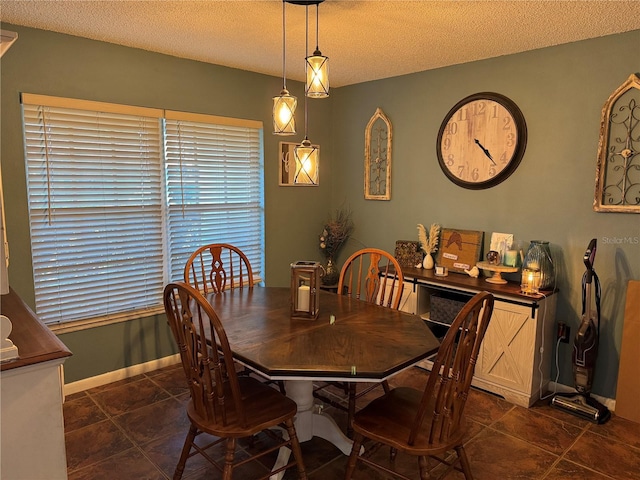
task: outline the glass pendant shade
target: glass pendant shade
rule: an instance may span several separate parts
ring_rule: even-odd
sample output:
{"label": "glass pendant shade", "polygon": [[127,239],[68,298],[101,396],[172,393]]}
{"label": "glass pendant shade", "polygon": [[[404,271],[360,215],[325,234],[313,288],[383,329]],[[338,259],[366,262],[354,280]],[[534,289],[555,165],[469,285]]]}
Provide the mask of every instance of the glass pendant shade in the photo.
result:
{"label": "glass pendant shade", "polygon": [[273,133],[277,135],[292,135],[296,134],[295,118],[294,114],[297,106],[297,99],[295,96],[291,96],[286,88],[283,88],[279,96],[273,97]]}
{"label": "glass pendant shade", "polygon": [[319,161],[319,148],[311,144],[309,140],[305,138],[302,143],[294,148],[294,154],[296,169],[294,177],[294,184],[302,184],[315,185],[318,183]]}
{"label": "glass pendant shade", "polygon": [[319,98],[329,97],[328,57],[322,55],[319,50],[315,50],[312,56],[306,57],[307,67],[307,74],[305,90],[308,97]]}

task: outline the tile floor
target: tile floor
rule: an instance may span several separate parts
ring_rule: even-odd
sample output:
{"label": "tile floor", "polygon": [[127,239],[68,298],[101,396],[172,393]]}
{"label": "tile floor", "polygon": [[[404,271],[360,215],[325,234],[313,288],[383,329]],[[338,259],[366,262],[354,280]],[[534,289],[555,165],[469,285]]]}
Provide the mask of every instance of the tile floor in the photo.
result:
{"label": "tile floor", "polygon": [[[596,425],[548,406],[546,402],[540,402],[530,409],[515,406],[496,396],[472,389],[465,412],[470,422],[466,447],[475,479],[490,479],[601,480],[608,479],[627,480],[640,479],[640,425],[615,416],[605,425]],[[69,480],[171,479],[188,426],[184,405],[188,396],[181,367],[177,365],[68,396],[64,406],[65,430]],[[302,444],[302,448],[309,480],[330,480],[343,478],[347,457],[326,441],[315,438]],[[195,456],[187,465],[183,479],[188,480],[215,479],[221,476],[208,464]],[[418,368],[413,368],[393,378],[391,384],[423,385],[428,373]],[[412,458],[398,454],[394,467],[417,480],[417,466]],[[254,461],[236,476],[241,480],[250,479],[258,473],[266,472],[269,467]],[[392,477],[361,466],[353,478],[372,480],[386,480]],[[342,428],[347,423],[345,414],[332,408],[327,408]],[[446,479],[461,479],[463,474],[453,471]],[[388,459],[388,450],[381,450],[376,454]],[[297,478],[294,471],[288,471],[285,479]],[[242,443],[242,448],[251,449],[249,443]]]}

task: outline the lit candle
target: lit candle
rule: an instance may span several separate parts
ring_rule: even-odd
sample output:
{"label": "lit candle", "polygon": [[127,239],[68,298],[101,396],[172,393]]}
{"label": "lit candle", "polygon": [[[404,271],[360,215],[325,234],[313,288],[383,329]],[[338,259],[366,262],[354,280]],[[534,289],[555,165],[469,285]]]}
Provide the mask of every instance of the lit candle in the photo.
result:
{"label": "lit candle", "polygon": [[309,312],[310,291],[310,287],[307,285],[302,285],[298,287],[298,294],[297,311],[304,311]]}
{"label": "lit candle", "polygon": [[522,271],[522,278],[521,289],[522,293],[530,295],[539,293],[540,281],[540,271],[537,269],[524,268]]}

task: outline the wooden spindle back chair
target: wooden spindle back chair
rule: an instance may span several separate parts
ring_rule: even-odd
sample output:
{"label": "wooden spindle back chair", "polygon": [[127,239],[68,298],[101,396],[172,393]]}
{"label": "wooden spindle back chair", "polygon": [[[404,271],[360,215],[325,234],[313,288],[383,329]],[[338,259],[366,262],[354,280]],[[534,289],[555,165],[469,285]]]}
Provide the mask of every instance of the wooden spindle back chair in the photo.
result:
{"label": "wooden spindle back chair", "polygon": [[228,289],[248,287],[252,288],[254,284],[253,273],[250,262],[247,257],[238,247],[223,243],[214,243],[199,247],[196,251],[191,254],[185,265],[184,274],[184,281],[203,293],[218,293]]}
{"label": "wooden spindle back chair", "polygon": [[365,301],[398,310],[400,304],[403,286],[403,276],[401,268],[396,259],[386,251],[375,248],[364,248],[351,255],[345,262],[341,270],[338,285],[338,293],[350,296]]}
{"label": "wooden spindle back chair", "polygon": [[[400,266],[396,259],[386,251],[375,248],[364,248],[351,255],[345,262],[341,270],[338,285],[338,294],[346,295],[367,302],[394,309],[399,309],[403,290],[404,277]],[[315,397],[337,408],[347,411],[348,417],[347,434],[350,438],[353,432],[351,426],[355,412],[357,400],[367,394],[380,384],[358,384],[354,382],[330,382],[326,384],[322,384],[315,388],[314,393]],[[323,392],[330,386],[337,387],[342,390],[347,399],[346,408],[341,402],[337,402]],[[384,380],[381,385],[386,393],[389,389],[388,382]]]}
{"label": "wooden spindle back chair", "polygon": [[[365,439],[370,439],[418,458],[420,478],[429,478],[427,457],[433,458],[462,472],[467,480],[472,480],[470,465],[462,443],[465,427],[463,414],[481,345],[493,311],[494,296],[487,292],[480,292],[468,301],[456,317],[442,342],[437,354],[425,388],[421,391],[407,387],[398,387],[373,401],[356,414],[353,422],[354,434],[354,445],[348,463],[345,479],[350,480],[358,460],[402,478],[408,478],[389,468],[359,455],[360,446]],[[442,456],[452,449],[458,454],[454,462],[450,462]]]}
{"label": "wooden spindle back chair", "polygon": [[[183,282],[169,283],[164,289],[164,306],[174,338],[178,346],[182,364],[190,392],[190,399],[187,405],[187,414],[191,423],[174,476],[174,480],[179,480],[182,476],[187,459],[199,453],[223,473],[223,480],[230,480],[234,468],[283,446],[290,448],[294,454],[294,459],[278,471],[297,465],[299,478],[306,479],[305,471],[300,448],[293,421],[297,411],[296,403],[276,390],[250,377],[239,377],[233,367],[233,355],[223,326],[209,302],[194,288]],[[234,462],[237,438],[250,437],[263,430],[278,440],[277,444],[246,459]],[[215,445],[224,442],[227,448],[223,466],[205,452]],[[194,441],[203,432],[219,438],[204,446]],[[268,429],[279,426],[287,431],[288,438],[281,439]],[[265,479],[274,473],[270,473],[261,478]]]}

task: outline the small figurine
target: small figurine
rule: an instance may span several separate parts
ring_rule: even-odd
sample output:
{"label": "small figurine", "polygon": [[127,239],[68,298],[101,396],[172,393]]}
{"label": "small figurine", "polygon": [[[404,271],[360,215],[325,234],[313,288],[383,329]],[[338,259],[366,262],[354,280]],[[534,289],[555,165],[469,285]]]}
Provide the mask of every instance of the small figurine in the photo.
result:
{"label": "small figurine", "polygon": [[479,270],[477,266],[475,266],[470,269],[471,270],[466,270],[466,269],[463,271],[471,277],[476,278],[479,276]]}
{"label": "small figurine", "polygon": [[486,255],[486,259],[490,265],[499,265],[501,262],[501,256],[499,252],[498,251],[490,250]]}

